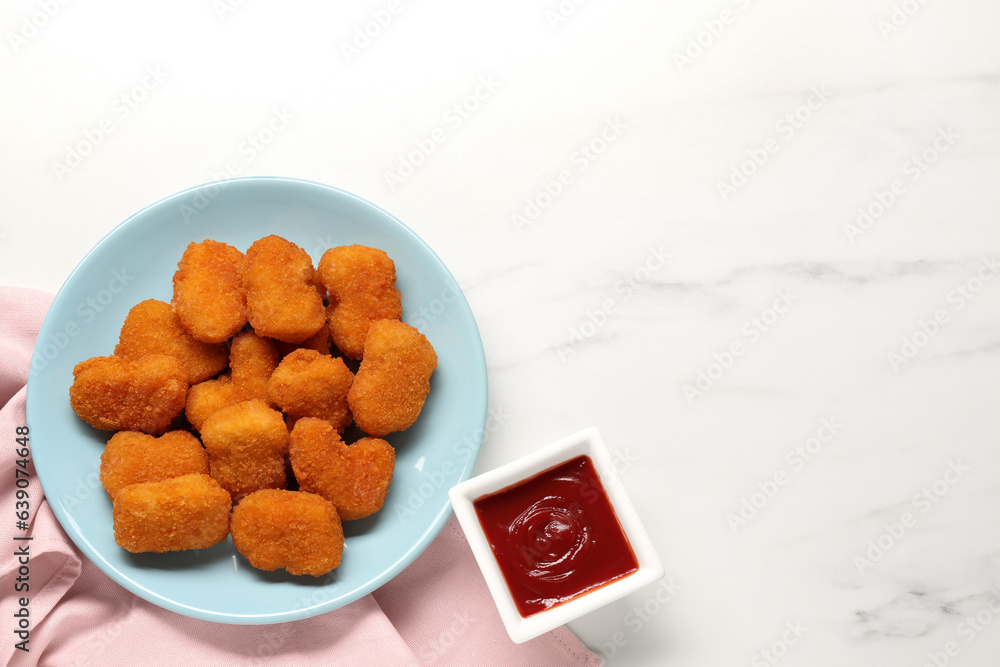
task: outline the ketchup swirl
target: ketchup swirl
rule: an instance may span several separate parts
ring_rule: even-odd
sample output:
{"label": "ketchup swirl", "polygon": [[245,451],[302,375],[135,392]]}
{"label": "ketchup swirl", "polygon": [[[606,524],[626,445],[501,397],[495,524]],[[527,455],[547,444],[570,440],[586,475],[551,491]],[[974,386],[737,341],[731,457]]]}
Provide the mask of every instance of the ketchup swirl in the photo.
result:
{"label": "ketchup swirl", "polygon": [[580,502],[559,496],[549,496],[531,505],[515,518],[508,529],[508,539],[520,556],[517,564],[527,577],[546,582],[559,581],[571,575],[592,544],[591,526]]}
{"label": "ketchup swirl", "polygon": [[637,570],[638,564],[589,457],[581,456],[558,465],[501,491],[478,498],[473,504],[508,587],[521,615],[526,617],[576,597]]}

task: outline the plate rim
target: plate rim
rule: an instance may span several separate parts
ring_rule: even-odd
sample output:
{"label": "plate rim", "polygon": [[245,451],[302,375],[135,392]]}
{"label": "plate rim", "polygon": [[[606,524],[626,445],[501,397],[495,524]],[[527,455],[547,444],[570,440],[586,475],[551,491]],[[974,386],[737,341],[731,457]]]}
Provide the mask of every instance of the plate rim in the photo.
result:
{"label": "plate rim", "polygon": [[[367,583],[339,599],[268,614],[243,615],[188,607],[158,595],[127,576],[107,561],[81,532],[60,502],[49,501],[44,479],[47,474],[38,469],[32,450],[32,464],[44,498],[60,526],[75,547],[107,577],[135,595],[155,605],[181,615],[205,621],[236,625],[256,625],[282,623],[305,619],[342,608],[373,592],[399,575],[420,556],[441,532],[454,513],[445,489],[444,503],[415,544],[410,545],[391,565]],[[457,288],[457,294],[468,311],[474,334],[474,352],[482,378],[483,400],[475,423],[479,426],[472,434],[474,446],[459,482],[472,477],[482,449],[488,417],[489,395],[488,371],[482,337],[474,314],[463,291],[448,267],[428,243],[404,222],[383,208],[365,198],[341,188],[312,180],[281,176],[249,176],[201,183],[160,198],[130,215],[107,232],[83,255],[55,293],[40,327],[30,358],[26,388],[26,424],[42,418],[31,406],[45,401],[32,401],[32,378],[37,376],[36,357],[43,356],[40,350],[52,325],[55,307],[74,279],[98,248],[136,219],[169,202],[198,191],[232,184],[275,183],[314,187],[354,201],[373,210],[396,225],[428,254]]]}

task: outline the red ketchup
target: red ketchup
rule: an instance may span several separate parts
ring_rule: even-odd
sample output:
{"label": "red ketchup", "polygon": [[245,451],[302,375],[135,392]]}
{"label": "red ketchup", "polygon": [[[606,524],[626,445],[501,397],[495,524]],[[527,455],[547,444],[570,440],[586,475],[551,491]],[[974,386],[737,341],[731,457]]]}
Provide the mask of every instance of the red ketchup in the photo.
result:
{"label": "red ketchup", "polygon": [[482,496],[474,501],[475,510],[521,616],[528,617],[637,571],[638,563],[589,457],[579,456],[497,492]]}

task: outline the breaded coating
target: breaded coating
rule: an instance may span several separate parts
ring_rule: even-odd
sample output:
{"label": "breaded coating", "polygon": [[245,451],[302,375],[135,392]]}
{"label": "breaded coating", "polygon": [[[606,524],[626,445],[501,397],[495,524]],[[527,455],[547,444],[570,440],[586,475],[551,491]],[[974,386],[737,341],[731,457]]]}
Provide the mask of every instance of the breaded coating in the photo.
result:
{"label": "breaded coating", "polygon": [[233,387],[231,373],[226,373],[218,378],[210,380],[191,386],[187,394],[185,409],[185,415],[189,423],[201,433],[205,422],[209,416],[220,409],[233,405],[241,401]]}
{"label": "breaded coating", "polygon": [[342,441],[339,435],[327,421],[313,418],[302,418],[297,421],[290,437],[289,455],[293,470],[301,490],[318,494],[330,501],[337,508],[342,520],[352,520],[366,517],[378,511],[383,505],[394,472],[395,450],[383,439],[366,437],[349,446]]}
{"label": "breaded coating", "polygon": [[268,400],[294,420],[303,417],[315,417],[329,421],[337,431],[342,431],[350,425],[352,419],[347,402],[347,395],[354,377],[342,359],[307,349],[300,349],[294,351],[284,358],[271,376],[268,385]]}
{"label": "breaded coating", "polygon": [[186,418],[200,432],[206,419],[216,410],[250,399],[266,399],[268,380],[281,359],[273,340],[256,335],[251,329],[237,335],[233,340],[229,354],[230,372],[217,378],[191,386],[186,401]]}
{"label": "breaded coating", "polygon": [[266,397],[269,378],[280,362],[281,358],[274,341],[249,330],[240,334],[233,339],[230,355],[230,365],[233,384],[244,400]]}
{"label": "breaded coating", "polygon": [[310,257],[301,247],[279,236],[271,235],[255,241],[248,249],[241,268],[241,276],[246,293],[248,318],[254,330],[260,335],[291,343],[299,343],[314,335],[326,322],[322,296],[315,286],[315,270]]}
{"label": "breaded coating", "polygon": [[179,415],[184,406],[188,386],[187,373],[180,361],[173,357],[164,355],[146,355],[135,359],[124,359],[116,356],[94,357],[77,364],[74,369],[74,381],[70,388],[70,405],[79,417],[95,428],[103,430],[136,430],[158,435],[168,430],[173,419]]}
{"label": "breaded coating", "polygon": [[192,337],[185,329],[170,305],[162,301],[151,299],[140,302],[129,311],[120,333],[119,342],[115,349],[115,355],[127,359],[134,359],[149,354],[163,354],[175,357],[181,361],[187,371],[189,384],[199,383],[217,375],[228,367],[228,351],[225,345],[204,343]]}
{"label": "breaded coating", "polygon": [[173,293],[172,306],[184,327],[195,339],[209,343],[221,343],[235,335],[247,322],[246,295],[240,275],[244,254],[233,246],[213,240],[206,240],[199,243],[190,243],[183,254],[173,278]]}
{"label": "breaded coating", "polygon": [[210,458],[210,474],[224,488],[230,492],[234,504],[252,492],[265,488],[286,489],[286,459],[289,437],[282,413],[272,409],[262,400],[250,400],[220,409],[209,416],[201,429],[202,440]]}
{"label": "breaded coating", "polygon": [[225,540],[228,534],[231,504],[229,494],[209,476],[204,474],[190,474],[165,480],[133,484],[120,490],[115,497],[113,508],[114,539],[118,545],[132,553],[149,552],[163,552],[207,548]]}
{"label": "breaded coating", "polygon": [[344,538],[341,522],[337,511],[332,504],[315,494],[294,491],[262,490],[249,495],[233,509],[231,528],[234,546],[255,568],[272,571],[282,568],[294,575],[321,576],[338,567],[342,558]]}
{"label": "breaded coating", "polygon": [[401,295],[395,284],[396,276],[394,261],[382,250],[360,245],[334,247],[326,251],[320,260],[318,268],[320,278],[329,293],[329,303],[327,317],[333,342],[344,356],[361,360],[369,327],[373,321],[384,319],[400,319],[402,314]]}
{"label": "breaded coating", "polygon": [[329,328],[324,325],[317,333],[300,343],[287,343],[280,341],[274,341],[282,358],[298,349],[310,349],[315,350],[323,354],[331,354],[331,341]]}
{"label": "breaded coating", "polygon": [[348,402],[356,424],[369,435],[382,437],[389,433],[406,429],[418,418],[430,389],[430,378],[437,365],[436,354],[429,340],[413,327],[398,320],[380,320],[371,325],[365,345],[364,356],[348,395]]}
{"label": "breaded coating", "polygon": [[189,474],[209,474],[209,456],[198,439],[189,432],[177,430],[168,432],[158,438],[138,431],[119,431],[109,440],[101,456],[100,481],[112,500],[122,488],[138,483],[160,481]]}

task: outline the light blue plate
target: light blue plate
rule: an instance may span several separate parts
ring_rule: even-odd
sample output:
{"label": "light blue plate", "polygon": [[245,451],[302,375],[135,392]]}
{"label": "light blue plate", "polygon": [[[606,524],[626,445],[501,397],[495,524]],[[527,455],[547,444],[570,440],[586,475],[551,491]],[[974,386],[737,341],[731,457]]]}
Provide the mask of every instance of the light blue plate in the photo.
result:
{"label": "light blue plate", "polygon": [[[397,575],[425,549],[451,516],[448,488],[472,476],[483,437],[487,406],[487,380],[483,347],[473,315],[453,276],[432,250],[412,231],[384,210],[350,193],[313,182],[281,178],[247,178],[203,185],[172,195],[140,211],[113,230],[86,255],[58,293],[44,321],[32,359],[27,392],[27,414],[37,475],[57,519],[82,552],[115,581],[146,600],[187,616],[226,623],[256,624],[292,621],[336,609],[365,595]],[[275,233],[301,245],[317,263],[325,248],[360,243],[385,250],[395,261],[405,320],[422,331],[436,348],[439,362],[423,412],[412,428],[387,438],[397,451],[395,474],[383,510],[368,519],[345,523],[346,544],[342,565],[324,578],[301,577],[255,570],[234,548],[230,540],[209,549],[165,554],[129,554],[114,543],[110,502],[98,479],[100,456],[110,433],[93,430],[72,412],[68,398],[74,364],[90,357],[112,354],[125,314],[137,303],[150,297],[170,302],[176,264],[190,241],[221,240],[245,251],[254,240]]]}

